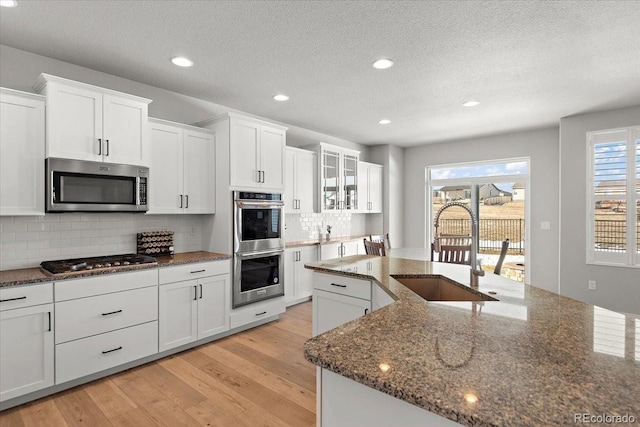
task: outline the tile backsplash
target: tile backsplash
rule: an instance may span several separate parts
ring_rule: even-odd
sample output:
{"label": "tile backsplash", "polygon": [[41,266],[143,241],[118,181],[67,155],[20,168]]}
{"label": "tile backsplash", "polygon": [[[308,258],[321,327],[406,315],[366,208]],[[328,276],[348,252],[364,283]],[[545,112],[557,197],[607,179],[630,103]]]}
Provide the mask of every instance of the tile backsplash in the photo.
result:
{"label": "tile backsplash", "polygon": [[286,241],[302,241],[324,237],[328,225],[332,226],[331,237],[338,237],[358,235],[363,235],[367,232],[367,214],[357,214],[346,212],[330,213],[321,214],[317,213],[301,214],[285,214],[285,224],[286,228],[285,235]]}
{"label": "tile backsplash", "polygon": [[49,214],[39,217],[0,217],[0,270],[36,267],[43,261],[50,260],[136,252],[136,234],[143,231],[164,230],[174,231],[174,245],[176,252],[184,252],[202,250],[202,235],[204,215],[147,215],[132,213],[65,213],[63,214]]}

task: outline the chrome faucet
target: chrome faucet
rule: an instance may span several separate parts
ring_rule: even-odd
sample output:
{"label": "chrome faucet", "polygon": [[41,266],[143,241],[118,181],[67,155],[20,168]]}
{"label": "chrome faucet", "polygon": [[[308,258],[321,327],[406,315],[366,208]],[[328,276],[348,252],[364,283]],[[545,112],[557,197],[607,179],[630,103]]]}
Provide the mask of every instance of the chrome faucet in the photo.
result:
{"label": "chrome faucet", "polygon": [[449,202],[440,208],[436,215],[434,222],[435,232],[435,240],[437,248],[438,246],[438,239],[439,235],[438,230],[440,216],[444,210],[454,206],[461,207],[469,213],[471,221],[471,237],[472,241],[469,256],[469,262],[471,266],[470,277],[470,283],[471,287],[478,287],[479,277],[485,274],[477,260],[478,234],[478,221],[476,216],[468,206],[459,202]]}

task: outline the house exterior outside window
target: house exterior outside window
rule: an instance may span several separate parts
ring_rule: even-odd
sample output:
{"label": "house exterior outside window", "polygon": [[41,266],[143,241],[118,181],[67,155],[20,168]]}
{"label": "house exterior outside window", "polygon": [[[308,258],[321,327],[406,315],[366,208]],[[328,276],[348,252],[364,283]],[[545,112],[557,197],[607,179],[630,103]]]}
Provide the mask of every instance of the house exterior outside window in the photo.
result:
{"label": "house exterior outside window", "polygon": [[587,193],[588,197],[587,216],[587,235],[589,240],[587,246],[587,263],[631,267],[640,267],[640,126],[587,132],[587,141],[589,149],[589,166],[587,170]]}

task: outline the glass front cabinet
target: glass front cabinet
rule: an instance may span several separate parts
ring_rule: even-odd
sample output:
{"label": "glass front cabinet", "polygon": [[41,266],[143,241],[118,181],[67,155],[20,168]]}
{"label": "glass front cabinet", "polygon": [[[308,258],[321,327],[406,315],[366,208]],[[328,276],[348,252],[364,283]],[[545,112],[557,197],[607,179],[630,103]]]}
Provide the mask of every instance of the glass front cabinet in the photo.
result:
{"label": "glass front cabinet", "polygon": [[358,211],[358,168],[359,152],[323,143],[320,143],[320,169],[320,203],[322,212],[332,212],[341,210]]}

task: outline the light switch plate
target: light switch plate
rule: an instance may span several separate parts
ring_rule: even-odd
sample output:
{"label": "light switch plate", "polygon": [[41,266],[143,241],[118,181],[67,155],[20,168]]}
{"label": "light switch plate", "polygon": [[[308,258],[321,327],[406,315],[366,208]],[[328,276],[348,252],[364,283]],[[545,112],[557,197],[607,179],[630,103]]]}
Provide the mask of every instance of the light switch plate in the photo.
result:
{"label": "light switch plate", "polygon": [[596,290],[596,281],[594,280],[589,280],[588,282],[588,286],[589,290]]}
{"label": "light switch plate", "polygon": [[545,230],[549,230],[550,228],[550,222],[548,221],[542,221],[541,224],[541,229]]}

